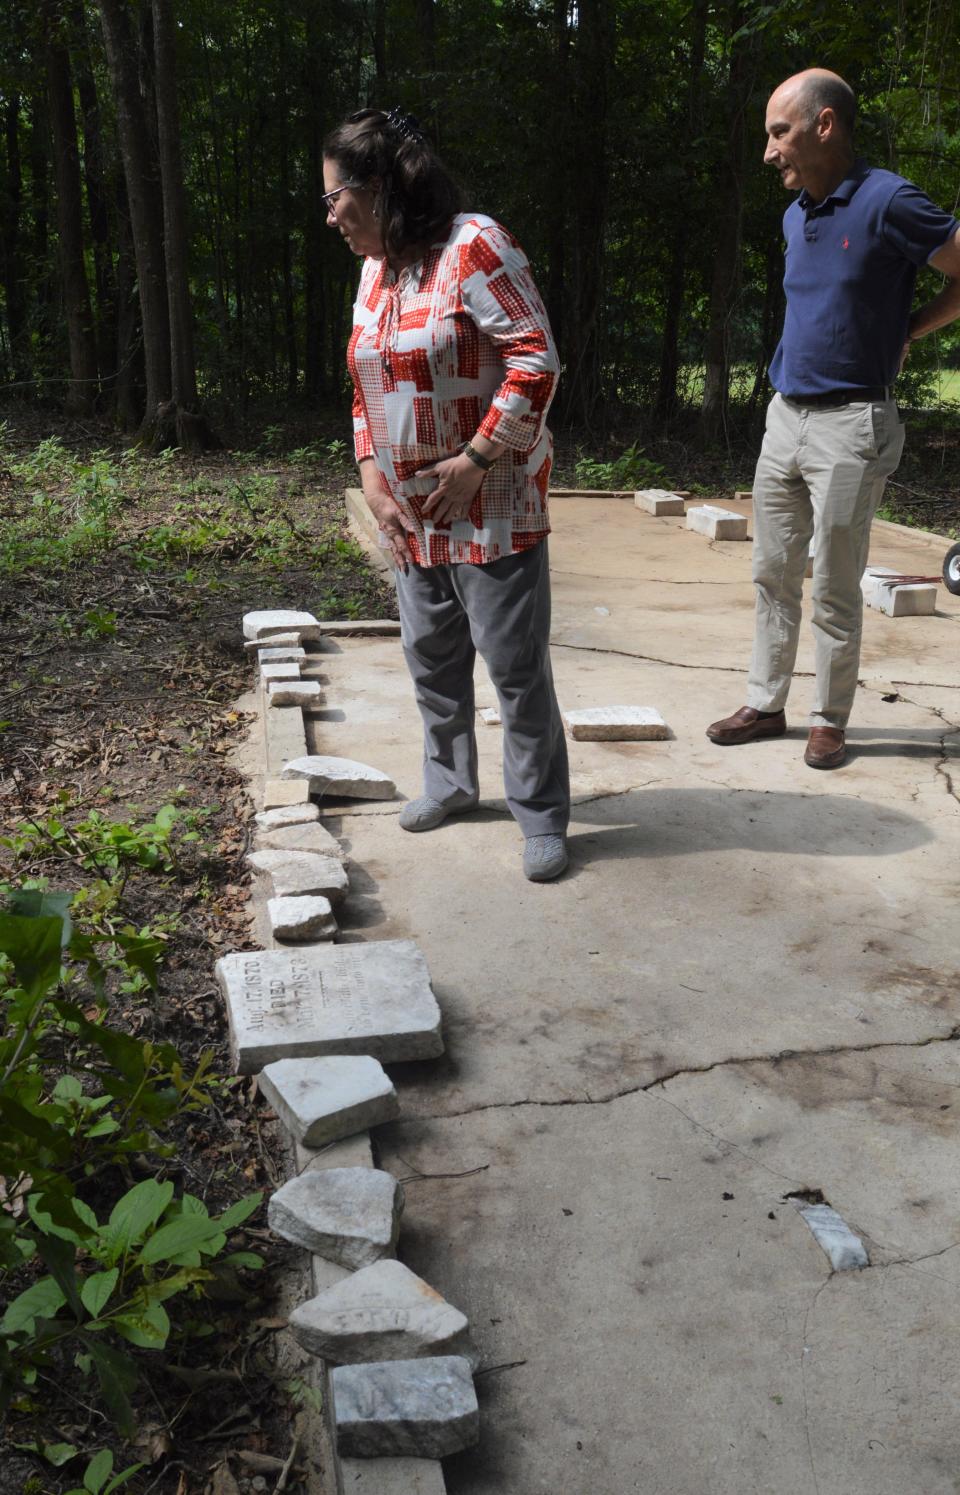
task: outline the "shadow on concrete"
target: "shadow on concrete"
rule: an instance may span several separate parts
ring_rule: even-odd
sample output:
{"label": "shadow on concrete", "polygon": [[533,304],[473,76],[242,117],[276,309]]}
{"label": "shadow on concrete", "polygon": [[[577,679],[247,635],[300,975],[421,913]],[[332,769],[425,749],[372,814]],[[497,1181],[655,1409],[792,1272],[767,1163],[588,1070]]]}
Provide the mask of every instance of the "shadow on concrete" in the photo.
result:
{"label": "shadow on concrete", "polygon": [[608,859],[645,859],[737,850],[822,856],[891,856],[916,848],[935,839],[928,826],[898,809],[838,793],[826,796],[791,792],[702,787],[698,788],[652,788],[573,807],[573,827],[584,824],[599,827],[590,834],[571,832],[571,849],[579,863]]}

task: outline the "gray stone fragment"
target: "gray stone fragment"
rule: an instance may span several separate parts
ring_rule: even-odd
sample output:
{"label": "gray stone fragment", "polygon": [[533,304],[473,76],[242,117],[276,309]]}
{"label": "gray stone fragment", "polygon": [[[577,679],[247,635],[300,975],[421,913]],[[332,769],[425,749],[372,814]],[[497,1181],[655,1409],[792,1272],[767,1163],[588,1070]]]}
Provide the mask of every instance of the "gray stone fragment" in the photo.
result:
{"label": "gray stone fragment", "polygon": [[[277,777],[269,777],[265,780],[263,795],[263,811],[268,812],[274,809],[309,805],[309,785],[302,781],[285,781]],[[302,714],[299,728],[303,732]]]}
{"label": "gray stone fragment", "polygon": [[412,940],[397,940],[341,945],[307,946],[300,950],[231,952],[217,961],[215,971],[226,1001],[233,1060],[238,1073],[255,1073],[274,1060],[330,1054],[369,1054],[387,1063],[435,1057],[443,1051],[439,1013],[423,955]]}
{"label": "gray stone fragment", "polygon": [[840,1215],[829,1204],[811,1204],[798,1200],[794,1200],[800,1214],[807,1224],[818,1243],[827,1255],[835,1271],[865,1268],[869,1265],[869,1256],[861,1240],[847,1225]]}
{"label": "gray stone fragment", "polygon": [[261,648],[258,653],[258,659],[261,666],[268,664],[296,662],[300,663],[306,659],[306,651],[301,647],[291,647],[281,648]]}
{"label": "gray stone fragment", "polygon": [[338,1448],[345,1457],[407,1456],[424,1459],[439,1459],[473,1446],[479,1438],[479,1411],[469,1363],[462,1357],[445,1356],[426,1359],[340,1367],[333,1370],[331,1378]]}
{"label": "gray stone fragment", "polygon": [[322,689],[317,681],[291,680],[289,681],[269,681],[268,686],[268,703],[270,707],[276,707],[298,705],[302,707],[312,707],[320,704],[322,700]]}
{"label": "gray stone fragment", "polygon": [[281,805],[270,810],[258,812],[254,817],[257,827],[264,833],[271,833],[280,829],[319,821],[319,808],[311,802],[307,801],[302,803]]}
{"label": "gray stone fragment", "polygon": [[276,609],[272,610],[251,611],[243,616],[243,632],[246,639],[258,639],[283,632],[296,632],[300,638],[319,638],[321,634],[321,625],[311,613],[301,611]]}
{"label": "gray stone fragment", "polygon": [[657,517],[670,516],[682,516],[685,512],[685,500],[673,491],[657,489],[637,490],[634,495],[635,507]]}
{"label": "gray stone fragment", "polygon": [[299,646],[301,634],[296,631],[281,633],[271,633],[263,638],[254,637],[245,640],[243,648],[250,654],[261,651],[268,647],[287,648]]}
{"label": "gray stone fragment", "polygon": [[396,786],[393,780],[379,770],[354,760],[332,756],[313,755],[290,760],[282,770],[282,778],[308,778],[312,793],[364,799],[392,799],[396,793]]}
{"label": "gray stone fragment", "polygon": [[268,1205],[269,1227],[286,1240],[345,1268],[357,1270],[394,1256],[404,1200],[402,1187],[392,1175],[376,1168],[350,1167],[309,1173],[290,1179],[271,1198]]}
{"label": "gray stone fragment", "polygon": [[748,538],[746,516],[733,514],[729,511],[714,505],[700,505],[688,509],[686,514],[687,528],[716,540],[737,540],[744,541]]}
{"label": "gray stone fragment", "polygon": [[470,1354],[467,1318],[401,1262],[383,1259],[362,1270],[293,1310],[289,1322],[297,1341],[311,1353],[336,1364],[411,1358],[441,1354]]}
{"label": "gray stone fragment", "polygon": [[267,686],[272,682],[300,681],[300,665],[296,660],[286,663],[268,663],[260,665],[260,676],[263,683]]}
{"label": "gray stone fragment", "polygon": [[332,637],[341,636],[396,636],[400,634],[401,628],[399,620],[383,619],[343,619],[341,620],[324,620],[320,625],[323,635]]}
{"label": "gray stone fragment", "polygon": [[341,844],[323,824],[313,821],[303,824],[289,824],[257,835],[257,849],[267,849],[311,852],[343,860],[345,855]]}
{"label": "gray stone fragment", "polygon": [[399,1114],[399,1105],[395,1088],[379,1061],[365,1054],[282,1060],[267,1065],[259,1077],[259,1087],[297,1141],[307,1148],[318,1149],[330,1143],[392,1119]]}
{"label": "gray stone fragment", "polygon": [[669,729],[661,714],[655,708],[629,705],[615,705],[607,707],[586,708],[563,711],[563,717],[572,738],[576,740],[663,740],[669,737]]}
{"label": "gray stone fragment", "polygon": [[272,935],[278,939],[294,942],[331,939],[338,934],[338,926],[329,899],[321,895],[275,897],[268,900],[267,909]]}
{"label": "gray stone fragment", "polygon": [[274,896],[278,898],[321,895],[327,898],[334,904],[341,902],[349,889],[348,878],[341,861],[335,858],[310,852],[268,849],[247,854],[246,862],[256,872],[270,876]]}

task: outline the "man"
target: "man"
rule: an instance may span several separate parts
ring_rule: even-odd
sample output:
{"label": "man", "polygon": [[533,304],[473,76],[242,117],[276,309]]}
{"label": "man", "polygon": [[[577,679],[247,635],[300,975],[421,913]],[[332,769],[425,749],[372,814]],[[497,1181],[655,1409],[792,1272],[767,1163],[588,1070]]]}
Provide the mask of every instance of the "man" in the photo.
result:
{"label": "man", "polygon": [[[802,585],[811,536],[815,536],[812,594],[817,686],[804,762],[816,769],[835,769],[845,758],[845,731],[857,683],[862,615],[861,577],[867,560],[870,525],[887,479],[899,464],[904,434],[891,388],[912,342],[960,316],[960,227],[905,179],[856,159],[853,146],[855,95],[839,75],[812,68],[787,79],[772,95],[767,106],[765,163],[779,171],[784,187],[800,193],[784,213],[786,314],[783,334],[769,371],[774,390],[755,478],[753,575],[756,591],[755,635],[746,706],[708,728],[707,736],[718,745],[735,745],[786,733],[784,709],[795,661],[801,616]],[[911,312],[917,268],[927,262],[945,274],[949,283],[929,303]]]}

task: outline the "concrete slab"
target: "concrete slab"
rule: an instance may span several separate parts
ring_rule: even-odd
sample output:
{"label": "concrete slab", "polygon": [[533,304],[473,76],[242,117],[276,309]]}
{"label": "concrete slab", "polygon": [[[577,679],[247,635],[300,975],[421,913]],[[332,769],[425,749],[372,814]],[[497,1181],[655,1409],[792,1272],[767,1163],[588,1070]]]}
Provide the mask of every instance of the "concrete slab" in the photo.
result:
{"label": "concrete slab", "polygon": [[[522,842],[501,798],[501,733],[478,731],[482,808],[424,837],[400,832],[396,803],[350,805],[331,826],[350,855],[352,883],[341,917],[351,939],[416,938],[430,963],[449,1052],[432,1064],[391,1065],[406,1119],[380,1138],[378,1160],[406,1182],[402,1259],[469,1315],[482,1352],[483,1443],[445,1463],[450,1495],[746,1495],[815,1495],[956,1495],[958,1354],[945,1292],[960,1274],[957,1137],[960,977],[955,926],[960,878],[960,700],[955,663],[960,600],[941,593],[941,612],[898,627],[868,612],[848,766],[820,775],[802,765],[813,653],[805,626],[785,739],[723,751],[706,741],[704,726],[743,703],[753,614],[748,545],[704,542],[676,520],[641,513],[626,499],[558,499],[553,507],[554,668],[563,709],[609,700],[656,700],[676,735],[667,743],[569,743],[574,800],[571,873],[557,884],[534,888],[520,874]],[[381,766],[409,797],[420,792],[421,729],[401,657],[393,641],[345,638],[324,664],[349,726],[319,728],[310,750],[346,752]],[[831,1279],[829,1261],[785,1193],[818,1188],[867,1246],[872,1266]],[[870,561],[916,575],[937,571],[946,541],[877,525]],[[495,699],[478,666],[477,700]]]}

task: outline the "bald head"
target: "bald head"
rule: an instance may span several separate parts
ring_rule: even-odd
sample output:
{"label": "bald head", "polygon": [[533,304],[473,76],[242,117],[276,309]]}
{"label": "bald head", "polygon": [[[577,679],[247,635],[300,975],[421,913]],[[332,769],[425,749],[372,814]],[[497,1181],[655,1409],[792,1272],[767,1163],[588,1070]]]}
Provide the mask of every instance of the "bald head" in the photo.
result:
{"label": "bald head", "polygon": [[852,137],[856,112],[856,97],[851,87],[837,74],[826,69],[812,68],[793,75],[782,83],[771,98],[771,103],[780,96],[799,106],[808,124],[813,126],[824,109],[830,109],[842,133],[848,138]]}

